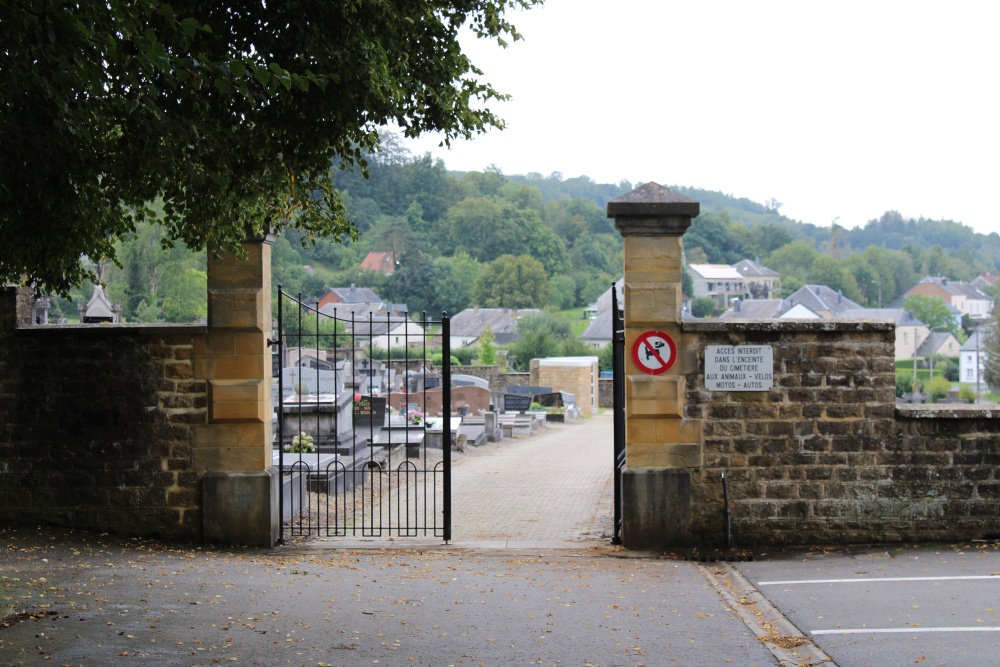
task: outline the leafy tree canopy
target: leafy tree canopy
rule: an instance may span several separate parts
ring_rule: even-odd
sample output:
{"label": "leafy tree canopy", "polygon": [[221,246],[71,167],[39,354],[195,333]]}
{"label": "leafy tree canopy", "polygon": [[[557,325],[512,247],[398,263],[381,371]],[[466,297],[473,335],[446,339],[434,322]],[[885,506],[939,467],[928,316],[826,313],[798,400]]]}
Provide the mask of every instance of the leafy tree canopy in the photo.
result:
{"label": "leafy tree canopy", "polygon": [[0,231],[5,239],[0,256],[0,279],[20,282],[25,276],[40,286],[63,292],[88,277],[79,257],[115,258],[115,242],[133,231],[137,222],[154,215],[148,204],[160,199],[169,242],[183,242],[195,250],[207,247],[234,250],[247,235],[295,225],[306,237],[352,237],[356,232],[328,175],[331,166],[365,168],[364,153],[378,151],[380,127],[394,122],[407,137],[440,130],[448,141],[504,124],[486,105],[505,96],[479,78],[482,74],[459,47],[458,32],[466,24],[478,35],[501,43],[520,37],[505,16],[510,9],[535,5],[541,0],[419,0],[389,5],[379,1],[333,2],[314,0],[250,3],[139,0],[68,3],[57,0],[5,3],[0,16]]}
{"label": "leafy tree canopy", "polygon": [[957,335],[958,331],[958,326],[947,304],[939,297],[924,295],[913,295],[906,297],[903,301],[903,307],[912,312],[915,317],[926,325],[931,330],[937,332],[950,332]]}
{"label": "leafy tree canopy", "polygon": [[483,268],[478,278],[475,293],[477,302],[487,307],[530,308],[540,308],[546,305],[549,295],[549,284],[544,268],[537,259],[527,256],[503,255]]}

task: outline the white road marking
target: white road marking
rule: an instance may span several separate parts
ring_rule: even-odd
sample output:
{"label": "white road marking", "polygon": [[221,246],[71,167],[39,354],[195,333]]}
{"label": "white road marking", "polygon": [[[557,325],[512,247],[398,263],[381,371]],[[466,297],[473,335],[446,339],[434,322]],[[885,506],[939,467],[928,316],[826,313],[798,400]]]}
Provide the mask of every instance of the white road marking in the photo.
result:
{"label": "white road marking", "polygon": [[982,575],[980,576],[958,576],[936,577],[893,577],[871,578],[828,579],[808,580],[766,581],[758,582],[757,586],[774,585],[832,584],[837,583],[855,583],[888,582],[927,581],[994,580],[1000,581],[1000,576],[994,575]]}
{"label": "white road marking", "polygon": [[811,630],[809,634],[816,635],[859,634],[887,634],[891,633],[904,634],[927,633],[972,632],[1000,632],[1000,627],[913,627],[909,628],[851,628],[820,630]]}

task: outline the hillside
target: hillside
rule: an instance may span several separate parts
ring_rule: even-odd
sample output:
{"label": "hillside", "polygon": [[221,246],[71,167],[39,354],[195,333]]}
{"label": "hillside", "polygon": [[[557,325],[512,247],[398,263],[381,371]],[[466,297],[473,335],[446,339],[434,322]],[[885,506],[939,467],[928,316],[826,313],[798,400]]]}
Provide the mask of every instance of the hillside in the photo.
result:
{"label": "hillside", "polygon": [[[634,188],[631,183],[600,184],[584,176],[565,180],[558,174],[505,175],[496,171],[450,173],[442,160],[412,156],[390,143],[390,150],[369,158],[370,179],[357,172],[333,172],[334,184],[344,193],[348,214],[358,227],[358,241],[347,244],[305,239],[292,230],[273,245],[273,284],[306,297],[322,295],[328,287],[353,283],[375,289],[386,300],[408,303],[411,312],[457,312],[469,306],[540,307],[565,310],[587,306],[622,273],[622,240],[605,214],[607,202]],[[821,227],[792,220],[781,214],[779,207],[694,187],[669,185],[701,203],[701,212],[683,239],[688,262],[733,263],[752,257],[781,273],[786,293],[808,283],[824,284],[867,306],[890,302],[924,276],[933,274],[966,281],[987,270],[1000,271],[1000,234],[982,235],[963,225],[948,220],[906,219],[891,211],[859,228]],[[109,294],[121,301],[128,321],[191,321],[205,313],[191,293],[204,283],[204,260],[185,258],[180,248],[157,259],[158,231],[143,228],[135,236],[134,247],[119,253],[125,266],[106,270]],[[370,251],[390,252],[398,269],[391,275],[360,271],[361,262]],[[75,313],[75,305],[60,301],[61,312]],[[86,302],[90,287],[84,286],[75,297]]]}

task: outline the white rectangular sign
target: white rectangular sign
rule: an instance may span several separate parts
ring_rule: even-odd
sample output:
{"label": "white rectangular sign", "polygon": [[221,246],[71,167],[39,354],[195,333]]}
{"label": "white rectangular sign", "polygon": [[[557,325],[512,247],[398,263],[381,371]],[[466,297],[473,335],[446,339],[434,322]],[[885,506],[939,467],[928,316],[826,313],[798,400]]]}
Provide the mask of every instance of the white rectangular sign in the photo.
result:
{"label": "white rectangular sign", "polygon": [[763,391],[771,389],[773,385],[773,348],[768,346],[742,345],[744,346],[706,346],[705,351],[705,386],[708,391]]}

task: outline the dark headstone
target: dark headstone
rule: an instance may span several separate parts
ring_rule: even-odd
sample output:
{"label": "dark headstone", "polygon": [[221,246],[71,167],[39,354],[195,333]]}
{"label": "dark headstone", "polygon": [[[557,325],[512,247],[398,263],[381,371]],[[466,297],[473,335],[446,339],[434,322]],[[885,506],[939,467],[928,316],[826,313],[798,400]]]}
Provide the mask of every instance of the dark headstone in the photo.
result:
{"label": "dark headstone", "polygon": [[518,394],[504,394],[504,410],[508,412],[524,412],[530,409],[533,400],[533,396]]}
{"label": "dark headstone", "polygon": [[383,426],[386,412],[386,398],[375,396],[362,396],[359,400],[355,401],[353,407],[353,422],[355,430],[366,432],[373,428],[379,429]]}
{"label": "dark headstone", "polygon": [[549,393],[536,395],[535,399],[541,406],[546,408],[555,407],[564,407],[563,393],[559,392],[554,393]]}
{"label": "dark headstone", "polygon": [[552,387],[531,386],[525,385],[511,385],[506,388],[506,393],[533,396],[541,394],[548,394],[554,392]]}

